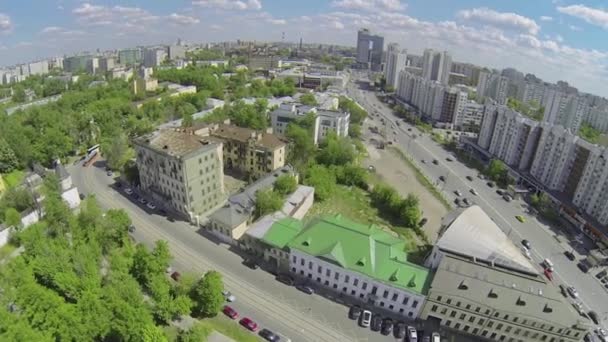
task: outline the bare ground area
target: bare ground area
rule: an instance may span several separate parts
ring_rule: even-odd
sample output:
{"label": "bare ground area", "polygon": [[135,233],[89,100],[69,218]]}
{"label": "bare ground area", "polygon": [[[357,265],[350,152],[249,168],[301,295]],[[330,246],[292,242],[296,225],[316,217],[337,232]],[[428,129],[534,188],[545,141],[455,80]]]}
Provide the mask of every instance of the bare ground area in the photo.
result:
{"label": "bare ground area", "polygon": [[435,243],[442,219],[448,212],[444,205],[435,197],[417,180],[415,170],[394,153],[386,149],[379,149],[372,144],[365,144],[368,151],[368,157],[363,161],[363,165],[367,167],[371,165],[375,167],[376,178],[395,188],[396,191],[403,196],[413,192],[420,200],[420,207],[423,212],[423,217],[427,217],[428,221],[423,228],[426,233],[431,243]]}

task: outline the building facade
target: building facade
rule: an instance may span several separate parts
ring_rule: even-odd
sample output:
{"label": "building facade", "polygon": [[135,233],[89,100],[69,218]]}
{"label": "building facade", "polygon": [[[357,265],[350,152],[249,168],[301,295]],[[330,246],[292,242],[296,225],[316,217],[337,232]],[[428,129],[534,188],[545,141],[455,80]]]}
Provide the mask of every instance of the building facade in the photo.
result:
{"label": "building facade", "polygon": [[386,63],[384,73],[386,84],[396,90],[398,87],[399,76],[401,71],[405,70],[407,59],[407,54],[406,50],[401,50],[399,44],[395,43],[388,44]]}
{"label": "building facade", "polygon": [[504,105],[507,101],[509,79],[508,78],[497,73],[493,73],[482,71],[479,77],[479,82],[477,86],[477,96],[482,97],[488,97],[494,100],[499,104]]}
{"label": "building facade", "polygon": [[439,52],[430,49],[426,49],[423,54],[422,61],[423,62],[422,69],[422,77],[427,80],[432,81],[436,81],[444,85],[448,85],[449,75],[452,69],[452,60],[451,56],[447,51]]}
{"label": "building facade", "polygon": [[136,152],[136,162],[139,172],[141,189],[152,196],[156,202],[187,217],[193,222],[198,222],[199,217],[223,203],[225,196],[222,161],[223,157],[222,144],[218,142],[178,130],[163,130],[133,140]]}
{"label": "building facade", "polygon": [[362,65],[374,71],[381,71],[382,67],[382,58],[384,42],[384,37],[372,34],[368,29],[362,29],[358,31],[357,42],[356,60],[358,64]]}

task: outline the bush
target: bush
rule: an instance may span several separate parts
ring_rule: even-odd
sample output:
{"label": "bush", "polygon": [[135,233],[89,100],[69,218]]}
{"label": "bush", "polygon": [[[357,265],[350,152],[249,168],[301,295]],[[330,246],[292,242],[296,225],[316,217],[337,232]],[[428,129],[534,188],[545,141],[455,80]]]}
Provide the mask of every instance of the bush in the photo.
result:
{"label": "bush", "polygon": [[274,191],[280,194],[280,195],[285,196],[292,193],[296,190],[297,186],[297,182],[295,177],[290,175],[282,175],[275,180],[274,187]]}
{"label": "bush", "polygon": [[305,184],[311,186],[315,188],[315,200],[322,201],[330,197],[334,189],[336,182],[336,178],[334,174],[331,170],[326,167],[322,165],[313,165],[306,171]]}

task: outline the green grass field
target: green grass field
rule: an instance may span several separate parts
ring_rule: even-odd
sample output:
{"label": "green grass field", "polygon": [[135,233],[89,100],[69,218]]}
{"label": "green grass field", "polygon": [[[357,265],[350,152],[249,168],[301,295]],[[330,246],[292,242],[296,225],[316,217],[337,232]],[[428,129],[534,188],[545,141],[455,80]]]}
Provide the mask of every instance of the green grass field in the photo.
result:
{"label": "green grass field", "polygon": [[25,176],[25,175],[24,171],[20,170],[16,170],[2,176],[7,187],[13,187],[19,185],[23,180]]}

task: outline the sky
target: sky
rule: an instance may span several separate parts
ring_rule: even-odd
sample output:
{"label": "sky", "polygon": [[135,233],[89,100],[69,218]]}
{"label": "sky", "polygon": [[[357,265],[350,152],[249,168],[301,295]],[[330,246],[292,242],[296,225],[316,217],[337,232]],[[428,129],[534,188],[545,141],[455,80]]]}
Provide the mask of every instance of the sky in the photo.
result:
{"label": "sky", "polygon": [[524,72],[531,72],[549,82],[564,80],[584,91],[608,97],[608,3],[604,0],[326,0],[137,0],[130,1],[98,0],[0,0],[0,65],[7,65],[87,50],[123,48],[131,46],[174,42],[179,38],[192,43],[235,40],[281,41],[283,33],[286,41],[298,42],[301,37],[305,43],[325,43],[355,46],[357,29],[364,27],[385,36],[385,44],[396,42],[409,53],[420,54],[425,47],[450,51],[454,60],[497,68],[514,67]]}

